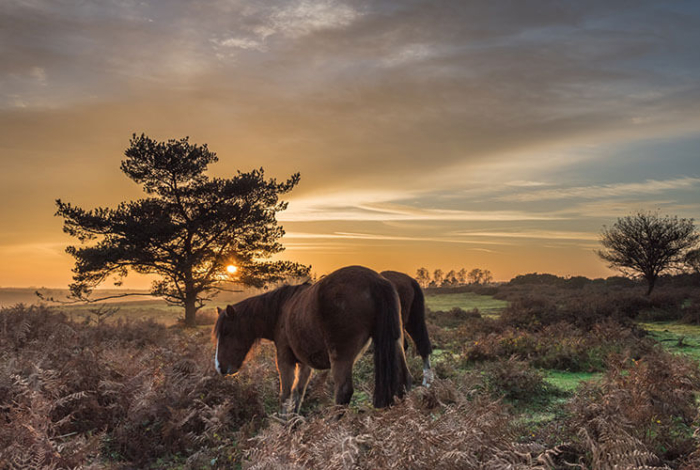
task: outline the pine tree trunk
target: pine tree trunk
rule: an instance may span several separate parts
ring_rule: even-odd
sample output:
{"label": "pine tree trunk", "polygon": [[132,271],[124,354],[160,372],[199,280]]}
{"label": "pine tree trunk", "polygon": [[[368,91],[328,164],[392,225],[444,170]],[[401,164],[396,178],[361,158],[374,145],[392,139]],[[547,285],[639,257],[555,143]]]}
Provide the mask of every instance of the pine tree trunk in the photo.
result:
{"label": "pine tree trunk", "polygon": [[[196,314],[197,310],[196,306],[197,294],[194,283],[192,271],[191,267],[185,270],[184,288],[185,300],[184,298],[185,310],[185,327],[190,328],[196,327]],[[188,241],[186,245],[190,245]]]}
{"label": "pine tree trunk", "polygon": [[185,301],[185,327],[191,328],[196,327],[196,314],[197,310],[195,305],[196,297],[193,295],[188,295]]}

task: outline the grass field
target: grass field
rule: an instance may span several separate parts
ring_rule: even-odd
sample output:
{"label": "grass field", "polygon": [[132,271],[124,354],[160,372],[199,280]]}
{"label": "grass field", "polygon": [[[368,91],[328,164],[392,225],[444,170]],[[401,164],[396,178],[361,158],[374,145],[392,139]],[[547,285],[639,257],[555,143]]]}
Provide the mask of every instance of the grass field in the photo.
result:
{"label": "grass field", "polygon": [[[111,300],[88,305],[84,304],[69,304],[41,301],[35,293],[37,289],[31,288],[0,288],[0,307],[9,307],[19,304],[24,304],[28,305],[42,303],[53,310],[58,311],[77,321],[96,321],[104,315],[107,321],[124,320],[151,320],[169,326],[176,324],[178,320],[184,317],[184,307],[171,305],[161,299],[144,296],[125,297],[117,300]],[[256,294],[257,290],[251,290],[247,292],[224,292],[199,312],[209,317],[215,315],[215,307],[235,303],[250,295]],[[68,293],[66,289],[38,289],[47,297],[51,297],[63,301]],[[95,292],[95,297],[120,294],[124,291],[117,290],[104,290]],[[108,310],[113,313],[105,315]]]}
{"label": "grass field", "polygon": [[652,323],[640,323],[640,326],[649,332],[654,339],[662,344],[666,349],[675,354],[682,354],[690,357],[696,360],[700,360],[700,325],[693,325],[683,324],[676,322],[656,322]]}
{"label": "grass field", "polygon": [[[110,316],[111,320],[117,319],[150,320],[160,322],[169,326],[175,324],[184,314],[182,307],[168,305],[164,300],[143,297],[133,297],[113,301],[103,302],[93,305],[65,305],[46,302],[47,306],[65,313],[71,317],[79,319],[88,318],[96,318],[100,315],[92,313],[101,306],[115,308],[117,312]],[[464,293],[426,295],[426,306],[434,311],[448,311],[455,307],[467,310],[478,309],[482,314],[490,316],[496,315],[507,306],[507,302],[488,296],[468,292]],[[0,307],[9,307],[19,303],[30,304],[39,303],[39,298],[34,294],[37,289],[29,288],[0,288]],[[236,293],[224,293],[213,302],[204,307],[203,312],[214,310],[217,305],[221,306],[239,301],[250,295],[255,295],[257,291]],[[60,289],[40,289],[47,295],[60,299],[65,297],[68,291]],[[104,291],[98,295],[112,295],[121,291]]]}
{"label": "grass field", "polygon": [[477,308],[483,315],[496,315],[509,304],[508,302],[495,299],[491,296],[477,294],[470,292],[462,292],[453,294],[430,294],[425,297],[427,307],[434,311],[448,311],[456,307],[469,311]]}

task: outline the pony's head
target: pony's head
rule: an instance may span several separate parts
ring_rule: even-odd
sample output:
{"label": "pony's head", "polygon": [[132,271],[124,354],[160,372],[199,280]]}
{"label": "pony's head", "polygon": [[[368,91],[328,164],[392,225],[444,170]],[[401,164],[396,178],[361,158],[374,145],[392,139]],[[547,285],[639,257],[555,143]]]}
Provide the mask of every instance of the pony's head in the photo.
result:
{"label": "pony's head", "polygon": [[223,375],[235,374],[238,372],[255,341],[254,335],[250,333],[250,328],[240,322],[240,314],[235,310],[233,306],[229,305],[225,309],[217,308],[218,314],[218,318],[214,328],[214,338],[216,342],[216,349],[214,361],[217,372]]}

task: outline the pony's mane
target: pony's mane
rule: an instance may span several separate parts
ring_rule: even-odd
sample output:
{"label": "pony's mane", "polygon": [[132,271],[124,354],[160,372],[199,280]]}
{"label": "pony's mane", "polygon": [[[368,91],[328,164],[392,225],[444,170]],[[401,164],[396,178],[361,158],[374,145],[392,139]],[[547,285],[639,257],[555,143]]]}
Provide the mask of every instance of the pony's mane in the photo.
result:
{"label": "pony's mane", "polygon": [[[296,285],[284,285],[266,293],[250,297],[232,305],[238,314],[245,314],[246,312],[259,309],[265,311],[273,309],[278,309],[298,291],[311,285],[309,282]],[[217,320],[212,333],[214,341],[218,340],[223,324],[224,315],[220,315]]]}

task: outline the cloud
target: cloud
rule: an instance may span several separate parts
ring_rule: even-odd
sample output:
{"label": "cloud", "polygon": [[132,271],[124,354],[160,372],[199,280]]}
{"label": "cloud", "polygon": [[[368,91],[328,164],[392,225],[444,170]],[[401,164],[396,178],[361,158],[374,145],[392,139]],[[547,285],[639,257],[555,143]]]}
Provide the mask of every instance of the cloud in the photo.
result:
{"label": "cloud", "polygon": [[300,0],[302,1],[283,2],[281,7],[275,9],[270,18],[274,29],[279,31],[288,36],[295,37],[302,36],[318,30],[341,28],[349,25],[361,15],[359,11],[342,2],[331,0],[312,1],[308,0]]}
{"label": "cloud", "polygon": [[526,188],[531,187],[535,187],[548,186],[552,184],[536,181],[518,180],[520,181],[513,181],[505,182],[506,186]]}
{"label": "cloud", "polygon": [[239,37],[229,37],[229,38],[217,40],[212,40],[215,44],[221,47],[237,49],[252,50],[264,51],[266,48],[264,44],[260,41],[249,38]]}
{"label": "cloud", "polygon": [[47,86],[47,75],[46,70],[42,68],[37,66],[33,66],[30,71],[30,76],[38,82],[42,86]]}
{"label": "cloud", "polygon": [[[131,132],[144,132],[160,140],[188,135],[217,152],[220,158],[211,175],[224,177],[261,166],[280,179],[298,170],[303,176],[280,220],[302,232],[322,223],[326,234],[379,234],[417,239],[465,240],[457,231],[491,234],[497,242],[529,243],[525,236],[561,236],[592,231],[590,218],[664,201],[664,208],[681,207],[687,194],[666,195],[675,189],[697,190],[698,160],[686,159],[677,169],[660,158],[641,166],[642,156],[614,154],[614,148],[647,139],[700,134],[700,66],[696,44],[700,43],[700,17],[693,2],[639,0],[632,9],[610,1],[568,2],[513,2],[433,0],[320,0],[213,0],[204,6],[190,2],[9,0],[0,3],[0,136],[3,164],[0,199],[13,202],[0,209],[23,233],[61,231],[49,223],[53,196],[70,198],[80,204],[109,204],[141,194],[117,170]],[[409,232],[384,232],[376,226],[391,221],[422,228]],[[343,237],[338,243],[370,241]],[[488,236],[472,235],[470,240],[490,241]],[[602,184],[633,179],[641,183]]]}
{"label": "cloud", "polygon": [[505,201],[531,202],[538,201],[568,199],[601,199],[613,197],[627,197],[631,195],[650,195],[670,191],[695,189],[700,183],[700,178],[694,177],[680,177],[675,179],[663,180],[649,180],[639,183],[622,183],[549,189],[513,194],[502,196],[498,199]]}
{"label": "cloud", "polygon": [[55,258],[64,256],[66,245],[62,243],[52,242],[36,242],[34,243],[21,243],[0,245],[0,255],[16,257],[19,258],[34,255],[38,255],[44,257],[50,257]]}
{"label": "cloud", "polygon": [[[285,239],[309,239],[323,241],[321,240],[368,241],[391,241],[414,242],[444,243],[474,245],[510,245],[506,242],[499,242],[484,240],[467,240],[453,236],[437,237],[403,236],[380,234],[345,232],[323,233],[290,232],[285,235]],[[493,250],[481,247],[472,249],[488,252],[496,252]],[[328,245],[322,244],[311,245],[321,247]],[[347,243],[335,246],[349,246]]]}
{"label": "cloud", "polygon": [[391,201],[411,199],[417,201],[421,197],[407,193],[378,193],[374,192],[339,193],[294,200],[290,203],[289,208],[278,216],[278,220],[286,222],[334,221],[453,221],[531,221],[560,220],[565,217],[544,213],[504,210],[460,210],[436,208],[422,208]]}
{"label": "cloud", "polygon": [[700,213],[700,204],[696,203],[685,204],[672,199],[631,199],[621,198],[623,199],[579,202],[574,201],[572,205],[562,210],[562,214],[574,218],[600,218],[609,219],[626,216],[640,211],[657,210],[666,213],[676,214],[682,217],[697,218]]}
{"label": "cloud", "polygon": [[527,231],[502,231],[498,232],[492,231],[487,232],[485,231],[467,231],[457,232],[456,235],[468,237],[501,238],[541,239],[554,240],[598,240],[599,236],[595,233],[586,232],[533,230]]}

